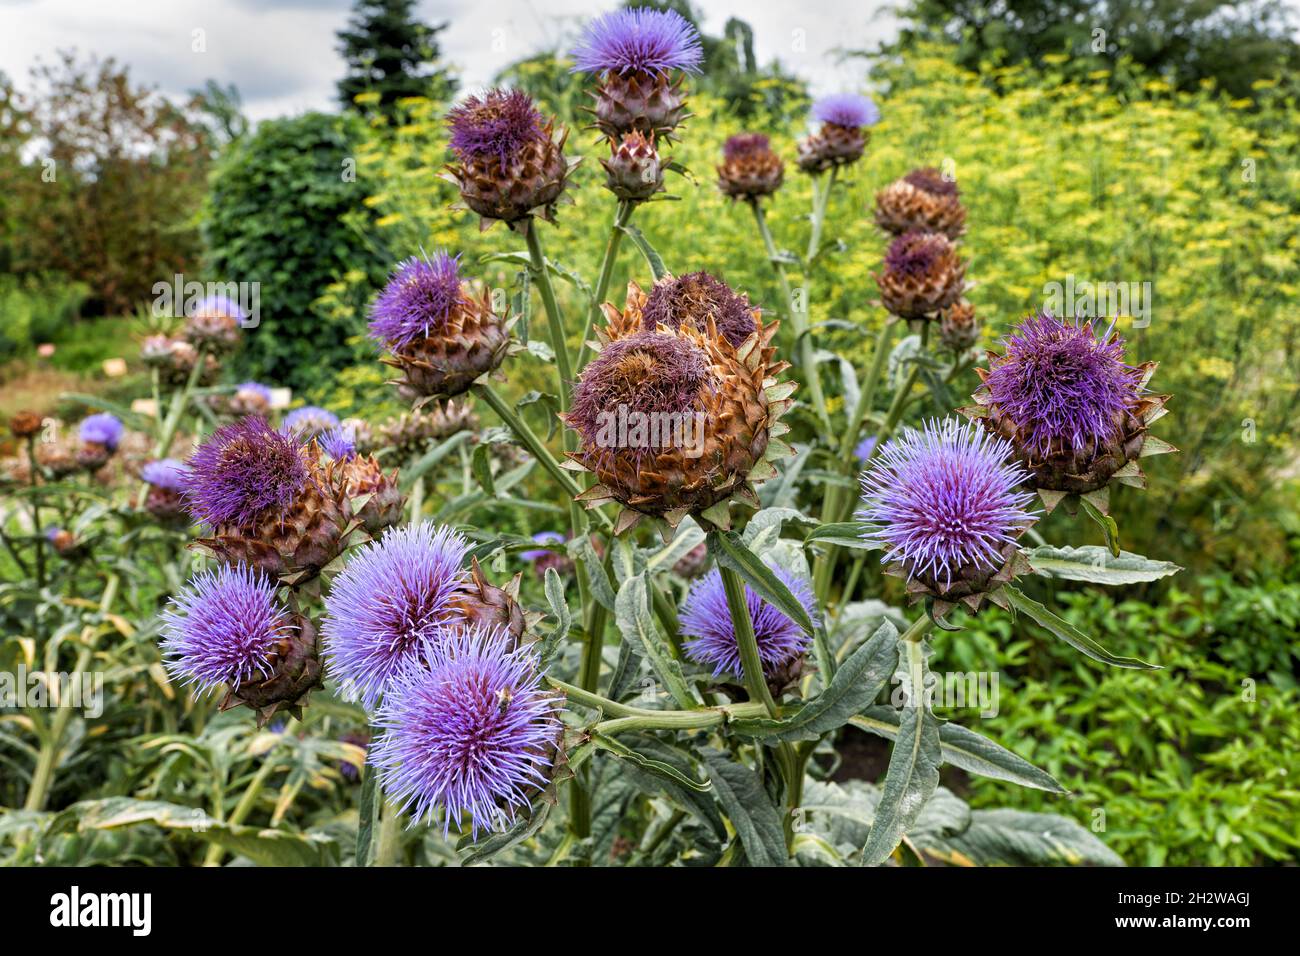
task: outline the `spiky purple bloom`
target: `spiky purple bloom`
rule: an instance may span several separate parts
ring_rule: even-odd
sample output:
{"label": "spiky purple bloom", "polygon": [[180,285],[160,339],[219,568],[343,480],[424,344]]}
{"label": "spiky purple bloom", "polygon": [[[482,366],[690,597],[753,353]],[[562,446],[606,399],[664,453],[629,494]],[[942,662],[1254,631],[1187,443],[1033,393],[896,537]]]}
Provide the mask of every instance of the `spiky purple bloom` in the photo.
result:
{"label": "spiky purple bloom", "polygon": [[652,331],[661,323],[675,330],[680,328],[684,322],[701,331],[706,330],[708,318],[712,317],[719,332],[734,346],[739,346],[755,331],[756,325],[748,299],[745,295],[735,291],[723,281],[703,270],[673,278],[666,278],[655,283],[648,295],[644,306],[642,324],[645,331]]}
{"label": "spiky purple bloom", "polygon": [[385,793],[411,812],[412,823],[432,821],[437,809],[442,807],[444,834],[468,816],[472,832],[506,829],[519,809],[528,806],[530,793],[545,786],[562,726],[558,718],[560,698],[543,688],[538,657],[529,645],[515,647],[504,630],[458,628],[440,639],[423,641],[422,663],[408,666],[395,678],[373,723],[383,732],[370,751]]}
{"label": "spiky purple bloom", "polygon": [[826,96],[815,101],[811,110],[811,116],[815,121],[851,128],[859,128],[876,124],[880,118],[879,109],[870,97],[851,93],[843,93]]}
{"label": "spiky purple bloom", "polygon": [[288,413],[284,419],[284,428],[299,438],[305,440],[318,436],[339,426],[340,420],[335,414],[323,408],[315,406],[304,406]]}
{"label": "spiky purple bloom", "polygon": [[161,645],[167,671],[182,682],[195,684],[201,694],[219,685],[237,686],[257,675],[271,676],[270,663],[277,644],[292,633],[293,625],[289,610],[275,598],[276,584],[271,578],[242,564],[197,574],[185,589],[175,596],[164,614]]}
{"label": "spiky purple bloom", "polygon": [[733,135],[726,140],[723,147],[724,159],[731,160],[770,152],[770,141],[767,135],[760,133],[741,133]]}
{"label": "spiky purple bloom", "polygon": [[693,343],[674,334],[642,331],[617,340],[604,348],[588,365],[574,391],[572,408],[568,420],[588,445],[597,445],[605,413],[616,414],[621,405],[641,413],[677,413],[690,409],[703,389],[717,387],[706,353]]}
{"label": "spiky purple bloom", "polygon": [[873,452],[878,442],[877,436],[873,435],[864,438],[855,448],[854,454],[860,463],[865,464],[870,460]]}
{"label": "spiky purple bloom", "polygon": [[951,244],[943,234],[922,232],[913,230],[896,237],[889,246],[884,259],[885,269],[893,274],[920,277],[928,273]]}
{"label": "spiky purple bloom", "polygon": [[[540,544],[563,544],[566,540],[564,535],[555,531],[544,531],[532,535],[532,540]],[[519,553],[520,560],[532,562],[548,558],[555,553],[549,549],[531,549]]]}
{"label": "spiky purple bloom", "polygon": [[236,393],[249,393],[260,398],[269,406],[273,402],[272,390],[267,386],[255,381],[248,381],[239,385],[236,390]]}
{"label": "spiky purple bloom", "polygon": [[[691,638],[682,645],[689,657],[702,665],[712,667],[714,678],[727,674],[744,679],[743,666],[720,572],[715,569],[695,583],[688,594],[680,616],[680,632]],[[745,594],[765,675],[771,677],[806,649],[811,639],[796,623],[746,585]],[[816,623],[818,617],[813,592],[807,580],[780,567],[773,570]]]}
{"label": "spiky purple bloom", "polygon": [[451,600],[460,586],[469,579],[464,563],[470,544],[451,528],[424,523],[390,530],[380,541],[372,542],[350,559],[345,570],[336,578],[325,601],[326,613],[322,628],[324,651],[334,676],[350,699],[358,699],[371,710],[395,675],[410,661],[419,659],[424,647],[439,640],[463,619]]}
{"label": "spiky purple bloom", "polygon": [[1123,340],[1109,331],[1098,337],[1090,322],[1062,321],[1045,312],[1025,319],[1005,340],[1005,357],[992,363],[985,385],[992,403],[1018,426],[1028,448],[1042,457],[1067,446],[1077,452],[1090,451],[1118,434],[1125,410],[1139,399],[1140,372],[1125,363]]}
{"label": "spiky purple bloom", "polygon": [[242,306],[225,295],[215,294],[207,297],[191,309],[189,313],[192,316],[207,316],[230,317],[243,321],[247,316]]}
{"label": "spiky purple bloom", "polygon": [[250,416],[220,428],[189,458],[190,478],[184,491],[187,506],[194,518],[214,526],[227,524],[248,525],[269,509],[283,510],[288,508],[311,479],[302,447],[294,436],[272,429],[263,418]]}
{"label": "spiky purple bloom", "polygon": [[413,257],[402,262],[371,306],[369,328],[371,336],[391,349],[399,350],[440,331],[464,298],[458,272],[458,258],[439,250],[431,257]]}
{"label": "spiky purple bloom", "polygon": [[610,72],[621,74],[636,72],[655,74],[677,69],[692,73],[698,73],[704,56],[698,30],[677,11],[646,8],[616,10],[598,17],[589,24],[578,45],[572,52],[576,64],[571,71],[595,74]]}
{"label": "spiky purple bloom", "polygon": [[116,449],[124,431],[124,427],[121,421],[110,413],[104,412],[91,415],[84,419],[79,426],[79,438],[84,442],[89,442],[103,445],[111,451]]}
{"label": "spiky purple bloom", "polygon": [[1026,507],[1033,494],[1017,490],[1029,476],[1023,467],[1012,460],[1012,445],[971,424],[948,419],[928,421],[921,431],[912,430],[886,443],[875,457],[873,467],[861,477],[865,507],[857,516],[867,524],[865,538],[885,544],[884,561],[900,560],[910,573],[951,584],[953,573],[966,568],[994,569],[1001,561],[1000,550],[1035,520]]}
{"label": "spiky purple bloom", "polygon": [[447,120],[450,130],[450,147],[462,163],[497,159],[503,172],[511,165],[515,157],[525,145],[543,140],[547,135],[545,118],[527,94],[519,90],[492,89],[482,96],[470,96],[447,113]]}
{"label": "spiky purple bloom", "polygon": [[152,486],[175,492],[183,492],[187,483],[189,471],[185,464],[175,459],[168,458],[149,462],[141,468],[141,478]]}
{"label": "spiky purple bloom", "polygon": [[356,456],[354,431],[346,426],[341,425],[324,432],[318,436],[318,441],[323,451],[331,458],[335,460],[348,460]]}

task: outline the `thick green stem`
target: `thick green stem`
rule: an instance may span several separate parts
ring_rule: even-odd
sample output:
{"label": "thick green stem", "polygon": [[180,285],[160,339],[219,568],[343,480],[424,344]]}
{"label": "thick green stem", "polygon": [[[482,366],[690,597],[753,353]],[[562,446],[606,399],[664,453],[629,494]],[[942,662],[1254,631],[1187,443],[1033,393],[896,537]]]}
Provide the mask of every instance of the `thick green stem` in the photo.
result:
{"label": "thick green stem", "polygon": [[[189,399],[198,381],[204,367],[207,354],[201,346],[197,351],[195,364],[182,389],[174,393],[167,417],[163,422],[153,452],[153,458],[159,459],[167,456]],[[149,485],[142,481],[136,500],[136,509],[142,508],[147,499]],[[161,407],[155,406],[155,416],[161,412]]]}
{"label": "thick green stem", "polygon": [[608,238],[597,282],[589,308],[582,338],[579,340],[577,368],[579,372],[586,364],[586,353],[585,346],[600,315],[601,307],[607,296],[623,234],[623,228],[630,222],[637,203],[620,201]]}
{"label": "thick green stem", "polygon": [[[264,787],[267,780],[274,771],[276,764],[269,752],[262,756],[262,763],[229,816],[223,821],[230,825],[241,825],[252,810]],[[215,843],[211,843],[205,855],[203,866],[219,866],[224,855],[224,849]]]}
{"label": "thick green stem", "polygon": [[546,259],[542,250],[536,220],[527,222],[526,239],[532,265],[532,275],[541,295],[548,322],[549,335],[557,366],[559,400],[561,411],[567,412],[570,402],[570,390],[573,384],[572,366],[566,341],[563,320],[559,308]]}
{"label": "thick green stem", "polygon": [[[38,591],[43,589],[46,583],[45,562],[45,551],[46,539],[41,524],[38,494],[33,493],[30,499],[33,525],[33,534],[35,538],[35,557]],[[28,435],[27,445],[30,485],[34,490],[38,482],[39,470],[35,453],[36,435]]]}
{"label": "thick green stem", "polygon": [[382,807],[375,862],[377,867],[389,867],[399,865],[402,814],[396,805],[385,799]]}
{"label": "thick green stem", "polygon": [[[50,731],[42,743],[24,806],[28,811],[39,811],[43,808],[53,781],[54,772],[67,725],[74,710],[61,702],[55,713]],[[75,677],[84,673],[90,664],[93,654],[98,625],[84,627],[81,633],[82,648],[78,655],[73,673]],[[108,578],[99,606],[100,615],[107,614],[115,600],[119,585],[119,577],[115,574]]]}

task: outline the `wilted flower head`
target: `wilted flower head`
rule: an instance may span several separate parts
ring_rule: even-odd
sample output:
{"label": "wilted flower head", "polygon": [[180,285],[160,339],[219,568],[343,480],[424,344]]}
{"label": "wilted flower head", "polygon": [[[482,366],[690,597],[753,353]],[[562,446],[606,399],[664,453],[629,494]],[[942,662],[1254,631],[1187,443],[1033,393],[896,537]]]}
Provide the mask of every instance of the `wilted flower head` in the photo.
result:
{"label": "wilted flower head", "polygon": [[916,169],[903,176],[903,181],[914,187],[932,195],[945,196],[959,196],[959,189],[955,179],[946,177],[940,170],[930,167]]}
{"label": "wilted flower head", "polygon": [[405,667],[394,680],[374,723],[383,732],[370,749],[385,792],[412,814],[412,823],[431,822],[438,807],[444,811],[444,834],[468,816],[472,834],[507,828],[518,810],[528,805],[531,792],[545,788],[562,727],[558,718],[560,699],[543,688],[538,658],[530,646],[516,647],[501,630],[459,628],[436,640],[425,639],[419,656],[424,663]]}
{"label": "wilted flower head", "polygon": [[[696,582],[689,592],[680,617],[680,632],[691,639],[682,645],[687,654],[695,661],[713,669],[714,678],[727,674],[744,679],[743,666],[720,572],[715,569]],[[746,585],[745,595],[765,676],[770,679],[806,650],[811,638],[796,623]],[[806,579],[776,566],[774,571],[816,623],[817,615],[812,589]]]}
{"label": "wilted flower head", "polygon": [[771,152],[770,139],[766,134],[758,133],[742,133],[730,136],[725,142],[723,148],[724,159],[731,160]]}
{"label": "wilted flower head", "polygon": [[884,271],[875,277],[885,307],[895,315],[909,319],[930,319],[959,299],[965,288],[965,263],[958,255],[952,241],[942,233],[910,231],[897,237],[891,242],[884,259]]}
{"label": "wilted flower head", "polygon": [[458,270],[458,258],[439,250],[431,257],[413,257],[400,264],[371,307],[369,326],[371,336],[390,348],[399,349],[441,331],[454,311],[460,306],[463,296]]}
{"label": "wilted flower head", "polygon": [[175,492],[181,492],[185,489],[189,470],[185,464],[176,459],[169,458],[148,462],[141,470],[141,478],[152,486]]}
{"label": "wilted flower head", "polygon": [[303,440],[315,437],[339,426],[339,419],[335,414],[323,408],[315,406],[304,406],[288,413],[284,420],[284,426],[290,433]]}
{"label": "wilted flower head", "polygon": [[335,676],[351,699],[360,699],[368,709],[373,707],[391,680],[410,659],[417,659],[428,642],[437,643],[460,617],[452,602],[458,588],[469,579],[464,565],[469,543],[453,529],[425,523],[393,529],[355,554],[333,583],[326,601],[326,615],[322,629],[325,653]]}
{"label": "wilted flower head", "polygon": [[685,323],[701,332],[707,331],[708,318],[712,318],[719,332],[735,347],[741,344],[758,328],[747,296],[731,289],[726,283],[703,270],[674,278],[668,277],[657,282],[649,292],[643,311],[643,327],[648,333],[661,324],[677,330]]}
{"label": "wilted flower head", "polygon": [[1117,335],[1096,335],[1091,322],[1062,321],[1046,312],[1027,318],[1007,337],[1005,356],[991,366],[985,384],[992,402],[1019,427],[1025,447],[1042,457],[1061,447],[1084,453],[1116,437],[1123,424],[1123,413],[1139,399],[1141,373],[1124,362],[1123,340]]}
{"label": "wilted flower head", "polygon": [[527,94],[519,90],[493,89],[481,96],[470,96],[449,111],[447,118],[450,129],[450,147],[462,163],[481,162],[494,158],[503,171],[509,166],[525,145],[547,140],[546,120]]}
{"label": "wilted flower head", "polygon": [[817,121],[847,128],[858,128],[873,125],[879,121],[880,115],[879,109],[869,97],[851,93],[829,95],[814,101],[811,111],[812,118]]}
{"label": "wilted flower head", "polygon": [[192,515],[198,520],[217,526],[228,524],[247,525],[267,510],[288,508],[309,483],[310,477],[302,446],[295,437],[272,429],[262,418],[248,417],[217,430],[188,460],[191,477],[184,492]]}
{"label": "wilted flower head", "polygon": [[922,277],[928,274],[948,249],[950,244],[946,238],[940,234],[920,232],[909,232],[893,240],[887,250],[884,261],[886,269],[893,274],[900,276]]}
{"label": "wilted flower head", "polygon": [[655,74],[677,69],[693,73],[699,71],[704,54],[697,30],[676,11],[648,8],[618,9],[598,17],[590,23],[572,54],[576,62],[571,71],[595,74],[608,72],[621,74],[636,72]]}
{"label": "wilted flower head", "polygon": [[90,442],[102,445],[110,450],[115,450],[124,432],[124,427],[121,421],[112,414],[105,412],[89,416],[80,423],[78,434],[80,439],[84,442]]}
{"label": "wilted flower head", "polygon": [[761,133],[742,133],[731,136],[725,141],[723,149],[723,163],[717,167],[720,191],[734,199],[744,199],[752,202],[775,192],[783,182],[784,164],[780,157],[771,150],[769,137]]}
{"label": "wilted flower head", "polygon": [[163,616],[163,638],[161,645],[169,674],[183,682],[195,684],[201,693],[224,683],[234,687],[259,675],[269,677],[277,645],[292,634],[293,624],[289,610],[275,599],[276,586],[272,579],[244,566],[226,566],[196,575],[182,592],[175,596]]}
{"label": "wilted flower head", "polygon": [[880,227],[896,235],[914,231],[941,233],[955,240],[965,233],[966,210],[959,198],[959,190],[956,181],[935,168],[926,167],[913,170],[877,193],[875,204],[875,221]]}
{"label": "wilted flower head", "polygon": [[881,541],[887,549],[883,560],[899,560],[910,575],[950,586],[955,575],[968,570],[991,570],[1003,563],[1002,547],[1013,542],[1034,520],[1025,507],[1033,495],[1017,489],[1029,476],[1022,466],[1013,462],[1011,444],[979,430],[972,424],[949,420],[928,422],[921,431],[912,430],[888,442],[875,457],[873,467],[861,477],[865,507],[858,516],[868,524],[867,539]]}

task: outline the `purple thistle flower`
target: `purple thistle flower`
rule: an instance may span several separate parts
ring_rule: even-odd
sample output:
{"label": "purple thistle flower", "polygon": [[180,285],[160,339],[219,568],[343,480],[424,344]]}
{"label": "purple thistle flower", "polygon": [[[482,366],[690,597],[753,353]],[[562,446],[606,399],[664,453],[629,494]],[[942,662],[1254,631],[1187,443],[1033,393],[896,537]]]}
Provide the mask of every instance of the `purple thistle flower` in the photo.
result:
{"label": "purple thistle flower", "polygon": [[576,63],[570,71],[593,74],[638,72],[655,74],[677,69],[698,74],[703,58],[703,51],[698,32],[693,25],[676,11],[647,8],[620,9],[603,15],[590,22],[573,54]]}
{"label": "purple thistle flower", "polygon": [[243,393],[249,393],[256,396],[261,399],[269,406],[273,401],[272,391],[269,387],[255,381],[248,381],[239,385],[236,390],[236,394]]}
{"label": "purple thistle flower", "polygon": [[269,678],[275,649],[294,629],[288,609],[275,599],[276,585],[271,578],[242,564],[197,574],[183,591],[174,597],[164,615],[161,644],[168,673],[185,683],[194,683],[201,694],[223,683],[235,687],[259,674]]}
{"label": "purple thistle flower", "polygon": [[189,459],[190,477],[184,492],[189,510],[195,519],[217,526],[232,523],[246,527],[269,509],[283,510],[289,507],[310,480],[303,447],[293,436],[274,430],[261,418],[250,416],[218,429]]}
{"label": "purple thistle flower", "polygon": [[546,138],[546,119],[526,93],[518,90],[491,89],[482,96],[470,96],[449,111],[447,117],[450,133],[449,145],[460,161],[466,163],[496,158],[503,172],[508,169],[521,149],[529,143],[538,142]]}
{"label": "purple thistle flower", "polygon": [[857,516],[868,524],[865,538],[882,542],[886,548],[885,561],[900,560],[912,576],[919,574],[950,584],[954,573],[965,568],[994,568],[1001,561],[1000,546],[1011,542],[1035,520],[1026,507],[1033,495],[1016,490],[1029,476],[1022,466],[1012,460],[1012,445],[971,424],[951,419],[926,422],[923,431],[912,430],[886,443],[876,456],[873,468],[861,477],[865,507]]}
{"label": "purple thistle flower", "polygon": [[97,443],[103,445],[111,451],[116,449],[124,431],[124,427],[121,421],[110,413],[104,412],[88,416],[80,423],[78,435],[83,442]]}
{"label": "purple thistle flower", "polygon": [[141,468],[141,476],[143,480],[152,486],[175,492],[183,492],[188,479],[189,470],[184,463],[172,458],[150,461]]}
{"label": "purple thistle flower", "polygon": [[[544,531],[532,535],[532,540],[540,544],[563,544],[566,540],[564,535],[555,531]],[[531,562],[545,559],[550,557],[555,553],[548,549],[531,549],[519,553],[520,560]]]}
{"label": "purple thistle flower", "polygon": [[923,232],[912,230],[893,239],[885,255],[884,262],[887,271],[900,276],[905,275],[917,277],[925,276],[949,247],[949,240],[942,234]]}
{"label": "purple thistle flower", "polygon": [[423,641],[422,663],[406,666],[395,679],[373,723],[383,732],[370,750],[384,791],[411,813],[412,823],[431,822],[438,807],[444,808],[444,836],[454,822],[461,829],[463,817],[470,817],[471,832],[506,829],[519,809],[528,806],[531,791],[545,787],[562,726],[559,720],[560,698],[543,689],[538,658],[529,646],[514,647],[504,630],[458,628],[440,639]]}
{"label": "purple thistle flower", "polygon": [[[727,674],[743,679],[743,666],[720,572],[716,568],[693,585],[683,606],[680,621],[681,633],[692,638],[682,646],[688,655],[701,665],[713,667],[714,678]],[[806,649],[811,639],[796,623],[746,585],[745,594],[765,675],[772,676]],[[816,623],[818,616],[811,587],[805,579],[778,566],[774,571]]]}
{"label": "purple thistle flower", "polygon": [[324,650],[333,673],[350,699],[358,699],[371,710],[390,682],[408,661],[419,659],[425,646],[438,641],[451,628],[462,620],[451,600],[468,577],[464,564],[470,544],[452,528],[422,524],[393,529],[358,552],[334,582],[325,601],[326,613],[322,628]]}
{"label": "purple thistle flower", "polygon": [[723,147],[724,159],[729,161],[744,157],[762,154],[770,152],[770,141],[767,135],[760,133],[741,133],[733,135],[726,140]]}
{"label": "purple thistle flower", "polygon": [[843,93],[826,96],[815,101],[811,110],[811,116],[816,121],[854,129],[876,124],[880,118],[880,111],[870,97],[851,93]]}
{"label": "purple thistle flower", "polygon": [[458,272],[458,258],[439,251],[431,258],[413,257],[401,263],[372,305],[370,312],[369,329],[372,337],[392,349],[399,350],[441,330],[460,304],[463,294]]}
{"label": "purple thistle flower", "polygon": [[318,441],[323,451],[331,458],[335,460],[348,460],[356,456],[354,430],[346,426],[341,425],[324,432],[318,437]]}
{"label": "purple thistle flower", "polygon": [[1043,457],[1067,445],[1077,452],[1089,451],[1119,434],[1125,410],[1139,399],[1140,372],[1124,363],[1124,342],[1116,335],[1097,336],[1091,323],[1062,321],[1045,312],[1025,319],[1005,341],[1005,356],[993,362],[985,383],[990,399],[1020,430],[1028,449]]}
{"label": "purple thistle flower", "polygon": [[874,450],[878,442],[877,436],[873,435],[864,438],[856,447],[854,453],[859,462],[865,465],[871,458]]}
{"label": "purple thistle flower", "polygon": [[738,347],[755,331],[756,325],[748,299],[745,295],[736,292],[723,281],[702,270],[674,278],[667,278],[656,282],[647,296],[643,312],[642,324],[645,331],[653,331],[660,323],[676,330],[685,322],[703,333],[707,327],[707,319],[712,316],[718,330],[733,346]]}
{"label": "purple thistle flower", "polygon": [[189,316],[203,316],[232,317],[242,321],[247,317],[245,312],[241,305],[224,295],[216,294],[207,297],[199,303],[191,308],[189,312]]}
{"label": "purple thistle flower", "polygon": [[293,435],[304,440],[315,437],[339,426],[340,420],[336,415],[323,408],[315,406],[304,406],[288,413],[284,419],[284,428]]}

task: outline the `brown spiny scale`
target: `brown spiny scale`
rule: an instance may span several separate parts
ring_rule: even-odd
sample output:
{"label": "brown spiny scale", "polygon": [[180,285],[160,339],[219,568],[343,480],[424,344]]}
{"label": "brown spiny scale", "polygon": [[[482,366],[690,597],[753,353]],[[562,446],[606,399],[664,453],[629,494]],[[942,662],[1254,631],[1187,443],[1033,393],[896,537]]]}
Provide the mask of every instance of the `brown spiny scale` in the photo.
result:
{"label": "brown spiny scale", "polygon": [[[564,420],[583,437],[582,448],[568,457],[593,474],[598,483],[578,498],[590,508],[611,500],[625,506],[615,528],[622,533],[646,516],[674,528],[687,513],[712,525],[728,527],[728,504],[733,496],[754,506],[757,499],[751,484],[776,475],[772,461],[790,453],[779,437],[789,429],[778,419],[790,407],[794,383],[776,383],[777,376],[789,366],[776,358],[772,341],[779,323],[763,325],[758,310],[751,312],[755,330],[737,347],[719,332],[712,313],[705,318],[702,331],[684,316],[677,330],[661,324],[654,330],[643,329],[646,296],[631,282],[624,311],[605,305],[609,327],[596,333],[604,344],[600,355],[587,366],[575,390],[574,406]],[[693,441],[610,441],[621,408],[679,415],[685,429],[698,429]]]}
{"label": "brown spiny scale", "polygon": [[534,216],[553,222],[556,205],[564,191],[571,171],[578,161],[566,161],[563,152],[569,131],[562,129],[557,135],[552,118],[543,129],[544,135],[520,145],[507,165],[503,165],[494,158],[471,158],[447,166],[449,180],[457,184],[463,204],[480,216],[480,229],[485,230],[499,219],[516,231],[525,231],[529,220]]}
{"label": "brown spiny scale", "polygon": [[724,145],[724,161],[717,167],[718,185],[721,192],[731,198],[752,202],[776,192],[783,183],[784,164],[780,157],[771,149],[768,136],[756,133],[745,133],[730,137]]}
{"label": "brown spiny scale", "polygon": [[797,146],[797,163],[801,171],[811,174],[823,173],[834,167],[851,164],[861,158],[869,138],[869,131],[861,127],[850,127],[828,122],[822,124],[819,130],[798,141]]}
{"label": "brown spiny scale", "polygon": [[80,468],[92,472],[97,471],[106,465],[112,457],[114,451],[101,442],[89,441],[82,441],[78,447],[76,454],[78,464]]}
{"label": "brown spiny scale", "polygon": [[960,605],[971,614],[978,613],[986,599],[1002,607],[1007,606],[997,592],[1019,575],[1031,573],[1032,569],[1017,542],[1007,542],[999,549],[1001,561],[994,567],[971,565],[954,568],[949,579],[907,568],[901,561],[886,566],[885,573],[908,580],[906,591],[911,605],[927,599],[932,600],[931,615],[941,621],[955,607]]}
{"label": "brown spiny scale", "polygon": [[341,478],[344,483],[352,512],[372,537],[399,522],[403,515],[405,499],[398,486],[398,472],[396,468],[391,475],[385,475],[375,457],[356,455],[340,462]]}
{"label": "brown spiny scale", "polygon": [[443,402],[432,402],[417,410],[407,412],[385,422],[371,435],[357,434],[357,446],[360,451],[367,453],[386,448],[392,448],[401,460],[412,458],[425,451],[432,442],[443,440],[461,431],[477,431],[481,425],[479,419],[468,402],[450,400]]}
{"label": "brown spiny scale", "polygon": [[39,442],[36,446],[36,460],[39,466],[49,472],[53,478],[58,479],[78,471],[82,466],[79,461],[77,443],[65,436],[60,436],[51,441]]}
{"label": "brown spiny scale", "polygon": [[611,144],[611,155],[609,159],[602,159],[601,163],[606,173],[606,186],[618,199],[636,202],[644,201],[664,189],[664,166],[652,140],[647,139],[641,132],[635,130],[623,135],[620,141]]}
{"label": "brown spiny scale", "polygon": [[958,354],[964,353],[975,345],[980,339],[981,324],[972,304],[963,299],[940,311],[939,340],[943,348]]}
{"label": "brown spiny scale", "polygon": [[342,553],[352,532],[360,522],[353,520],[340,461],[323,462],[314,441],[304,453],[309,478],[290,506],[282,510],[272,509],[246,526],[222,525],[215,528],[210,536],[198,539],[192,544],[206,550],[225,564],[246,564],[294,585],[313,577]]}
{"label": "brown spiny scale", "polygon": [[471,558],[470,579],[457,592],[450,602],[462,615],[470,627],[499,627],[507,631],[516,644],[525,643],[529,622],[528,617],[518,600],[521,575],[516,575],[504,589],[490,583],[483,572],[477,558]]}
{"label": "brown spiny scale", "polygon": [[495,370],[506,356],[510,338],[505,318],[492,310],[490,292],[484,288],[478,298],[466,290],[458,307],[452,310],[441,329],[394,351],[392,356],[381,359],[383,363],[399,370],[403,374],[395,383],[404,398],[451,398],[465,393],[479,377]]}
{"label": "brown spiny scale", "polygon": [[674,131],[688,116],[681,74],[671,77],[666,73],[633,70],[626,73],[606,72],[593,94],[595,105],[591,110],[595,118],[594,126],[612,143],[618,143],[629,133],[638,132],[656,144],[662,141],[670,142],[675,139]]}
{"label": "brown spiny scale", "polygon": [[25,438],[37,435],[42,431],[43,419],[38,413],[27,410],[20,410],[11,417],[9,424],[10,431],[13,436],[19,438]]}
{"label": "brown spiny scale", "polygon": [[882,228],[897,235],[912,231],[918,231],[942,233],[954,240],[966,233],[966,214],[956,183],[934,168],[923,168],[914,171],[892,183],[876,195],[875,208],[875,221]]}
{"label": "brown spiny scale", "polygon": [[[1148,433],[1150,424],[1167,414],[1166,404],[1172,396],[1139,391],[1132,404],[1117,417],[1112,437],[1097,443],[1095,448],[1076,449],[1067,442],[1056,442],[1047,454],[1034,452],[1016,424],[991,401],[982,387],[976,395],[977,405],[959,410],[993,433],[1012,442],[1018,458],[1031,473],[1031,480],[1049,513],[1067,496],[1084,496],[1103,513],[1108,513],[1108,486],[1113,482],[1140,488],[1146,488],[1146,478],[1138,463],[1139,459],[1175,451],[1174,446]],[[1157,363],[1147,362],[1132,368],[1140,389],[1144,389],[1156,370]],[[982,381],[986,381],[990,372],[1005,357],[990,350],[988,357],[990,368],[975,368]]]}
{"label": "brown spiny scale", "polygon": [[259,728],[264,725],[281,710],[299,718],[305,697],[322,683],[322,667],[319,656],[319,641],[315,626],[307,616],[295,613],[286,634],[279,639],[272,652],[267,668],[271,676],[244,682],[229,690],[219,706],[223,711],[242,705],[254,710]]}
{"label": "brown spiny scale", "polygon": [[875,275],[884,308],[903,319],[935,319],[940,312],[958,301],[965,290],[965,262],[957,255],[956,248],[946,236],[940,233],[909,232],[894,239],[886,253],[883,270]]}
{"label": "brown spiny scale", "polygon": [[162,525],[176,528],[187,527],[191,521],[182,494],[174,489],[151,484],[149,484],[144,509]]}

